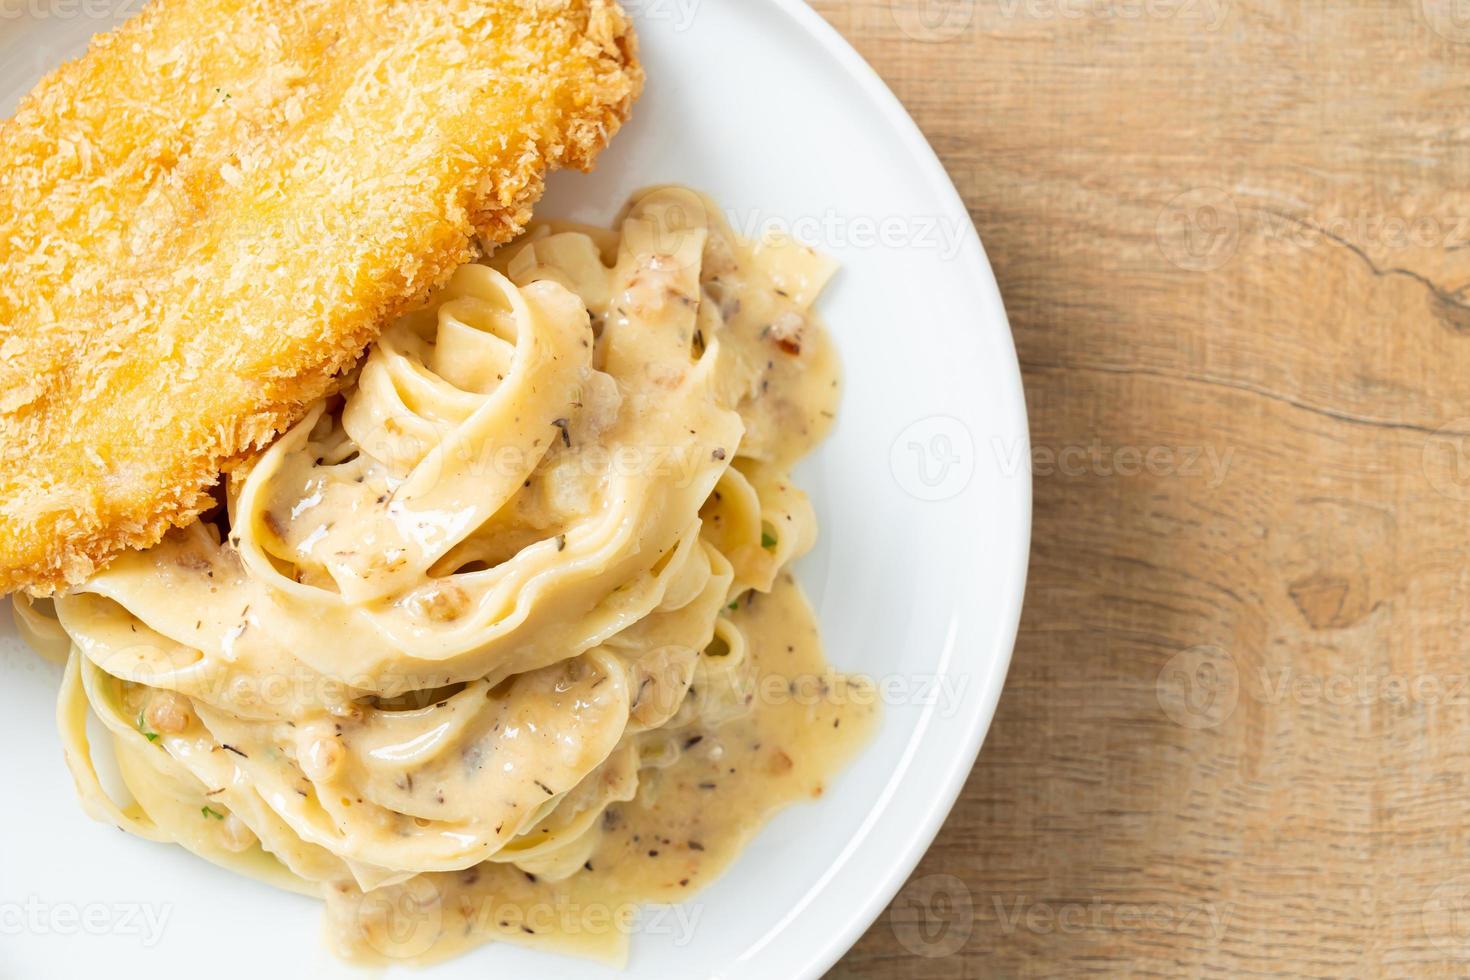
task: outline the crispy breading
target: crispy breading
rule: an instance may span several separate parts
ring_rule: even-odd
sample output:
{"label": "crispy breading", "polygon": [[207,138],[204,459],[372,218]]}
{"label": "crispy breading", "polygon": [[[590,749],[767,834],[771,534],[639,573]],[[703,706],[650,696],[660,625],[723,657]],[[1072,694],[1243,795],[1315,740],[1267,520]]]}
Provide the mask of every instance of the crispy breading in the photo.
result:
{"label": "crispy breading", "polygon": [[624,120],[643,83],[631,25],[611,0],[157,0],[136,18],[43,81],[0,129],[0,593],[22,588],[40,595],[83,580],[120,550],[150,546],[209,507],[218,475],[290,425],[348,369],[386,321],[412,307],[472,256],[474,235],[504,242],[525,226],[549,168],[588,168]]}

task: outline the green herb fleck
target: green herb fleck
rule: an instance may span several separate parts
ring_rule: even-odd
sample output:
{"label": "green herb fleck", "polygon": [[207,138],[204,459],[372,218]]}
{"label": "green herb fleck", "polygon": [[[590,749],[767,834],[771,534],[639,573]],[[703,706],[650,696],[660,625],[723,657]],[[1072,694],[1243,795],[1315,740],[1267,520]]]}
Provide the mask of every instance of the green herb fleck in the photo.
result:
{"label": "green herb fleck", "polygon": [[159,733],[150,730],[149,726],[142,711],[140,711],[138,715],[136,724],[139,731],[150,742],[154,742],[160,737]]}
{"label": "green herb fleck", "polygon": [[731,602],[728,607],[730,611],[737,611],[739,607],[739,600],[737,599]]}
{"label": "green herb fleck", "polygon": [[778,543],[777,538],[763,529],[761,539],[761,545],[763,549],[769,550],[773,550]]}
{"label": "green herb fleck", "polygon": [[201,808],[202,816],[207,819],[211,817],[218,820],[223,820],[225,815],[214,810],[209,806],[207,805]]}

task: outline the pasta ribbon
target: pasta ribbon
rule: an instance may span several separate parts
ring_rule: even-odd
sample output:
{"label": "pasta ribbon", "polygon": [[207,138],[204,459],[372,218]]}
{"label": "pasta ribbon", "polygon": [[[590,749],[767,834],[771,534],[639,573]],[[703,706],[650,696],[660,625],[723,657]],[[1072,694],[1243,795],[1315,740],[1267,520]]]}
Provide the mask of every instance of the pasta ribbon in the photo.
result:
{"label": "pasta ribbon", "polygon": [[[520,881],[570,890],[592,888],[628,817],[714,783],[679,775],[695,754],[737,773],[712,747],[726,732],[730,753],[770,751],[728,726],[760,717],[756,647],[744,624],[758,594],[789,614],[775,629],[816,636],[805,606],[785,593],[788,566],[815,541],[814,511],[786,472],[823,434],[837,402],[836,361],[810,307],[833,267],[794,242],[753,246],[735,237],[708,199],[681,188],[654,188],[635,197],[616,232],[544,223],[485,262],[464,267],[419,310],[388,326],[339,393],[316,404],[300,423],[227,475],[218,509],[148,550],[125,555],[53,604],[17,601],[17,620],[36,648],[67,663],[58,716],[81,799],[91,814],[150,840],[173,841],[227,868],[328,899],[344,952],[383,952],[389,924],[373,902],[443,905],[457,894],[464,935],[530,940],[495,916],[470,928],[465,888],[526,904]],[[131,799],[115,800],[104,787],[93,752],[106,747],[115,758]],[[570,943],[590,954],[616,954],[622,933]],[[107,745],[90,744],[87,715],[101,719]],[[453,945],[445,926],[417,954]],[[749,828],[731,823],[728,851]]]}

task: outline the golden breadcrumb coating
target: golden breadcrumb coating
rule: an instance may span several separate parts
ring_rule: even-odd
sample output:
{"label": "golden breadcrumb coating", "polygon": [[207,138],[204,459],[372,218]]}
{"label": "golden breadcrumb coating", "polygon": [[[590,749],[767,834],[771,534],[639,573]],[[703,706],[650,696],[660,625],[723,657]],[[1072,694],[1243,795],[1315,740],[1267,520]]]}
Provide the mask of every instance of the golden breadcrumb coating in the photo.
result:
{"label": "golden breadcrumb coating", "polygon": [[505,241],[525,226],[549,168],[588,168],[629,113],[643,82],[630,23],[611,0],[157,0],[120,30],[95,40],[89,53],[43,80],[0,131],[0,594],[20,587],[39,595],[83,580],[122,549],[148,547],[207,508],[221,471],[271,440],[332,387],[386,321],[410,308],[472,256],[473,237]]}

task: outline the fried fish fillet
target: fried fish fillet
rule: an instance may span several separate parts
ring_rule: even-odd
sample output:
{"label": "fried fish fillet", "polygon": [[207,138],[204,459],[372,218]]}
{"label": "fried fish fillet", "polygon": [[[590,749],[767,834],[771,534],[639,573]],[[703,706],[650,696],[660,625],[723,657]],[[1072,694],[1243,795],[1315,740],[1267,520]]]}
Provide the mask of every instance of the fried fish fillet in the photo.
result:
{"label": "fried fish fillet", "polygon": [[39,595],[81,581],[120,550],[149,546],[208,507],[218,475],[291,424],[348,369],[384,323],[414,305],[471,255],[475,235],[502,242],[523,228],[549,168],[588,168],[630,112],[643,80],[630,23],[612,0],[155,0],[144,12],[41,83],[0,130],[0,593],[22,588]]}

